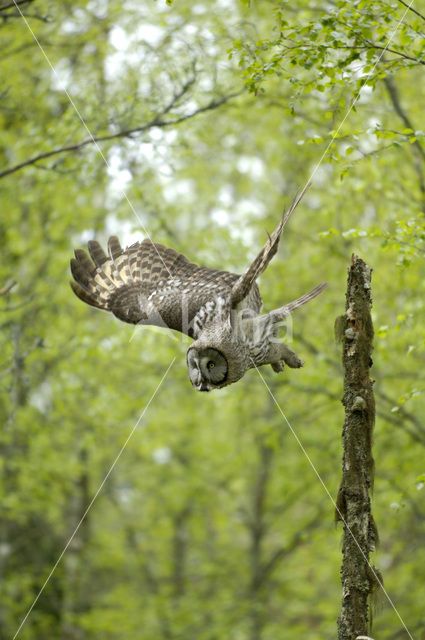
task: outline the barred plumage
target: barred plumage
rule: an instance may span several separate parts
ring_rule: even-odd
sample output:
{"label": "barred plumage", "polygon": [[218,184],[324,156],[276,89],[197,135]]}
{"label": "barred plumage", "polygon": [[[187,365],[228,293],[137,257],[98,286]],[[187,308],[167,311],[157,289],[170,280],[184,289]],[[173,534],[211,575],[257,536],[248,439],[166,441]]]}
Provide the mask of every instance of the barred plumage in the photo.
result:
{"label": "barred plumage", "polygon": [[212,300],[220,296],[227,300],[229,306],[232,286],[239,276],[231,273],[199,266],[191,262],[183,255],[172,249],[146,239],[140,243],[136,243],[123,251],[117,238],[113,236],[108,243],[109,259],[96,241],[90,241],[88,247],[92,262],[86,252],[80,249],[75,250],[75,258],[71,260],[71,269],[74,279],[71,285],[76,295],[89,304],[104,310],[110,311],[120,319],[133,324],[146,323],[151,319],[153,324],[181,331],[194,338],[193,322],[198,313]]}

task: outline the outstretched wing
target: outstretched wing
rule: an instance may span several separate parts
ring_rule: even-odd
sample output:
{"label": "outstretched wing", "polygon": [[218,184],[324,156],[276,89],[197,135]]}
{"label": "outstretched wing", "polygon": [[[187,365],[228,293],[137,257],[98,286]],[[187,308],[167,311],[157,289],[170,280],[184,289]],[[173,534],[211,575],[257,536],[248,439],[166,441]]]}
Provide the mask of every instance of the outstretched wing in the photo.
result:
{"label": "outstretched wing", "polygon": [[90,258],[84,250],[76,249],[75,258],[71,260],[71,269],[74,279],[71,283],[72,290],[81,300],[95,307],[112,312],[120,320],[133,324],[148,324],[175,329],[193,337],[209,313],[214,313],[214,308],[218,299],[230,306],[230,297],[233,286],[240,276],[228,272],[202,267],[190,262],[185,256],[172,249],[146,239],[123,250],[117,238],[113,235],[108,242],[108,256],[95,240],[88,243]]}
{"label": "outstretched wing", "polygon": [[245,273],[240,276],[233,286],[231,294],[231,305],[233,309],[239,303],[248,295],[256,280],[264,271],[277,251],[280,239],[284,226],[309,187],[311,183],[308,183],[294,201],[290,208],[284,214],[280,222],[268,239],[264,246]]}

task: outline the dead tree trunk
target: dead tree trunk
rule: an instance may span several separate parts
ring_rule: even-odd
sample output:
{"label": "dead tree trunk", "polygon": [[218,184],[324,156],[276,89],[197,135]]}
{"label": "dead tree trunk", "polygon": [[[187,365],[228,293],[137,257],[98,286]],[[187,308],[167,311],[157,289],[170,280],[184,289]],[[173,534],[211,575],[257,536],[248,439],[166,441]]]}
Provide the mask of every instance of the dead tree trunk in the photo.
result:
{"label": "dead tree trunk", "polygon": [[372,455],[372,436],[375,414],[373,383],[369,375],[373,338],[373,327],[370,313],[371,303],[371,269],[360,259],[353,254],[349,271],[346,298],[346,314],[337,320],[337,330],[342,338],[343,346],[344,388],[343,402],[345,409],[345,422],[343,428],[343,444],[344,450],[341,486],[338,493],[336,518],[343,522],[342,605],[338,623],[338,640],[354,640],[359,636],[366,636],[370,631],[370,613],[368,609],[368,600],[376,582],[376,573],[369,563],[369,554],[374,548],[377,541],[377,533],[371,512],[370,493],[373,486],[374,463]]}

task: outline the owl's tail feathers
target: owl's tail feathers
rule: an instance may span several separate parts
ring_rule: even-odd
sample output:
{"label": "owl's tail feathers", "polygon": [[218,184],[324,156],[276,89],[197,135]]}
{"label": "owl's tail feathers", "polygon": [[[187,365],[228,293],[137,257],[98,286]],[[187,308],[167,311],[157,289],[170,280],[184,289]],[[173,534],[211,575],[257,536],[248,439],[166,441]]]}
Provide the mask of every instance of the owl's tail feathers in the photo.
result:
{"label": "owl's tail feathers", "polygon": [[94,307],[110,311],[109,301],[112,293],[131,278],[130,267],[127,256],[123,251],[117,238],[113,235],[108,242],[109,257],[105,253],[97,241],[88,242],[89,257],[85,251],[80,249],[75,250],[75,258],[71,259],[71,270],[74,280],[70,282],[72,290],[81,300]]}
{"label": "owl's tail feathers", "polygon": [[309,292],[300,297],[273,311],[268,314],[272,319],[273,322],[277,322],[284,319],[287,316],[294,310],[299,307],[305,304],[320,294],[328,285],[328,283],[322,283],[314,288]]}

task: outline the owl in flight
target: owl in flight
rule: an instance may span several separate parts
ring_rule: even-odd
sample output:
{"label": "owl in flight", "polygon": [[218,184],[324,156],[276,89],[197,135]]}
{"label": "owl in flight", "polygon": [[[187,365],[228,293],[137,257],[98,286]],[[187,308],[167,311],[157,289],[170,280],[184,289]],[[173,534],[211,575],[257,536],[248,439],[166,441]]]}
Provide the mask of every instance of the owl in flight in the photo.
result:
{"label": "owl in flight", "polygon": [[256,279],[266,268],[276,252],[284,225],[306,191],[306,187],[282,218],[260,252],[244,274],[240,275],[200,266],[191,262],[183,255],[172,249],[146,239],[123,250],[115,235],[108,240],[108,256],[96,241],[89,241],[88,246],[91,260],[85,251],[77,249],[71,263],[71,269],[74,280],[70,282],[74,293],[87,304],[111,312],[122,321],[133,324],[152,325],[174,329],[194,339],[187,352],[187,364],[190,381],[197,391],[208,391],[224,387],[241,379],[248,369],[270,363],[275,372],[283,371],[284,363],[295,369],[304,365],[297,354],[277,338],[278,327],[293,310],[317,296],[327,285],[322,283],[305,295],[261,316],[262,302]]}

